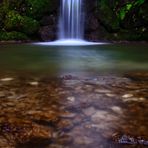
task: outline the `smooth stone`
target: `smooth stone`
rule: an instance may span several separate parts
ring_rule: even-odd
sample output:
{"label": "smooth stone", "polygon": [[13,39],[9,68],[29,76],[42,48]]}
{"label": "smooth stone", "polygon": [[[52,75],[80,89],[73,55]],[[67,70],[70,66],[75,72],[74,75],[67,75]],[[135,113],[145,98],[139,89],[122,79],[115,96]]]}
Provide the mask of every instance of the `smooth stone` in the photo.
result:
{"label": "smooth stone", "polygon": [[121,97],[123,98],[128,98],[133,97],[133,94],[126,94]]}
{"label": "smooth stone", "polygon": [[6,98],[11,99],[21,99],[26,97],[26,95],[11,95],[13,96],[9,96]]}
{"label": "smooth stone", "polygon": [[59,129],[63,129],[68,130],[72,129],[73,125],[71,120],[61,120],[57,125],[58,130]]}
{"label": "smooth stone", "polygon": [[94,114],[95,112],[96,114],[96,109],[94,107],[91,107],[84,109],[83,112],[86,116],[90,116]]}
{"label": "smooth stone", "polygon": [[78,136],[74,138],[74,142],[77,144],[84,145],[88,145],[93,143],[94,142],[93,139],[90,138],[85,136]]}
{"label": "smooth stone", "polygon": [[1,98],[5,97],[5,93],[1,91],[0,92],[0,98]]}
{"label": "smooth stone", "polygon": [[75,102],[75,97],[71,96],[72,97],[68,97],[67,100],[71,102]]}
{"label": "smooth stone", "polygon": [[57,143],[62,145],[66,145],[72,143],[73,142],[73,138],[69,135],[64,135],[62,136],[57,139]]}
{"label": "smooth stone", "polygon": [[95,93],[110,93],[111,91],[110,90],[102,89],[95,89]]}
{"label": "smooth stone", "polygon": [[104,95],[107,95],[105,96],[111,97],[115,97],[117,95],[108,93]]}
{"label": "smooth stone", "polygon": [[96,129],[97,132],[100,132],[100,130],[106,130],[110,129],[111,124],[109,123],[103,122],[105,123],[100,122],[99,124],[92,124],[91,127]]}
{"label": "smooth stone", "polygon": [[145,98],[126,98],[128,99],[124,99],[123,102],[127,102],[136,101],[138,102],[145,101]]}
{"label": "smooth stone", "polygon": [[38,86],[39,84],[39,82],[29,82],[30,85],[34,86]]}
{"label": "smooth stone", "polygon": [[118,106],[112,106],[111,108],[114,112],[118,114],[122,114],[123,113],[122,109]]}
{"label": "smooth stone", "polygon": [[5,104],[8,105],[6,106],[13,107],[17,105],[13,102],[9,102]]}
{"label": "smooth stone", "polygon": [[107,122],[112,121],[116,121],[118,118],[117,117],[113,115],[108,113],[108,112],[100,110],[98,111],[93,115],[92,115],[91,119],[94,123]]}
{"label": "smooth stone", "polygon": [[5,82],[14,80],[14,78],[11,78],[7,77],[9,78],[4,78],[0,79],[1,81]]}
{"label": "smooth stone", "polygon": [[78,80],[66,80],[64,81],[65,85],[72,86],[76,85],[80,85],[80,81]]}
{"label": "smooth stone", "polygon": [[61,115],[58,115],[62,118],[73,118],[77,115],[74,113],[64,112],[66,113],[62,113]]}

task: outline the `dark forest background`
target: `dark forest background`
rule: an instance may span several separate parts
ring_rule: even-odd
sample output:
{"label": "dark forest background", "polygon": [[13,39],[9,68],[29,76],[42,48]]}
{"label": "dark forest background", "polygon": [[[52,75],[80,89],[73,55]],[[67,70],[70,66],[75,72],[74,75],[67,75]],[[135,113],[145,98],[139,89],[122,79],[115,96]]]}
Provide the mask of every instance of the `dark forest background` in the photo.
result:
{"label": "dark forest background", "polygon": [[[148,41],[148,0],[84,0],[84,5],[86,14],[85,15],[85,39],[93,41],[104,40],[114,40],[121,41],[119,40],[136,41]],[[58,21],[60,2],[60,0],[0,0],[0,40],[33,40],[48,41],[55,40],[58,29],[57,27]]]}

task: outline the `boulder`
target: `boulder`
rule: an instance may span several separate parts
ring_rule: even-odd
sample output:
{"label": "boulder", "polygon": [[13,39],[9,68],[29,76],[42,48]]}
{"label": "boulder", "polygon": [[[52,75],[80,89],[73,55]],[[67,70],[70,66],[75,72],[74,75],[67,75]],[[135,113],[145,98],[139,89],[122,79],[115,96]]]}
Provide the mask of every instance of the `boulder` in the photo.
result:
{"label": "boulder", "polygon": [[55,16],[51,14],[52,15],[46,16],[45,16],[41,19],[40,24],[44,26],[51,25],[55,25],[56,27],[57,23],[57,17],[55,17]]}
{"label": "boulder", "polygon": [[42,41],[52,41],[56,39],[56,30],[54,26],[44,26],[40,28],[39,31],[39,35]]}

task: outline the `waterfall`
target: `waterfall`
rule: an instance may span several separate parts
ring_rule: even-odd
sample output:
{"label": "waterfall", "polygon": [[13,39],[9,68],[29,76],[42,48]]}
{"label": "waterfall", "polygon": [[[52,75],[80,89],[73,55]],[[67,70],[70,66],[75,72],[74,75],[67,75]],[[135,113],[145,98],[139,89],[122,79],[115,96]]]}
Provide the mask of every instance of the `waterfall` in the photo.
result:
{"label": "waterfall", "polygon": [[60,40],[63,39],[83,39],[83,35],[84,29],[83,25],[84,25],[83,13],[82,2],[84,0],[61,0],[61,7],[59,21],[59,33],[58,37]]}
{"label": "waterfall", "polygon": [[84,17],[83,4],[83,0],[61,0],[60,12],[59,21],[59,25],[58,23],[59,28],[58,35],[58,40],[51,42],[38,43],[41,45],[48,45],[63,46],[61,45],[68,46],[73,46],[94,45],[102,44],[104,43],[99,43],[89,42],[84,40]]}

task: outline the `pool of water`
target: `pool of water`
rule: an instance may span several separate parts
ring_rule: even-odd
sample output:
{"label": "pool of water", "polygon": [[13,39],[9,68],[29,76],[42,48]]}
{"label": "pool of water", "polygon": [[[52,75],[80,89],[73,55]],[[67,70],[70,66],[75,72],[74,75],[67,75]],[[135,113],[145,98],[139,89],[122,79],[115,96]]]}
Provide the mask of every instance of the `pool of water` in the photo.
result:
{"label": "pool of water", "polygon": [[78,74],[83,74],[88,75],[86,74],[105,73],[114,73],[130,71],[141,70],[148,70],[148,57],[147,59],[148,51],[148,44],[111,44],[91,46],[49,46],[29,44],[24,44],[12,45],[0,45],[0,63],[1,71],[18,72],[22,71],[25,72],[31,72],[41,74],[55,75],[59,75],[67,73]]}
{"label": "pool of water", "polygon": [[148,128],[147,124],[148,106],[148,60],[147,56],[148,52],[148,44],[111,44],[91,46],[47,46],[31,44],[10,44],[8,45],[0,45],[0,111],[0,147],[6,148],[134,148],[145,148],[148,144]]}

